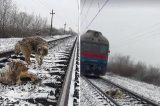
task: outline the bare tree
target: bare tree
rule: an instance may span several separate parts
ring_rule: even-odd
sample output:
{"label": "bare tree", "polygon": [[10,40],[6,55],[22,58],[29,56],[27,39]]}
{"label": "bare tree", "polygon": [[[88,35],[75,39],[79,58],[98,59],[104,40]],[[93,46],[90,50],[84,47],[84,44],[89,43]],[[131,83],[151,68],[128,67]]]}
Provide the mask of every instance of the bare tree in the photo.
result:
{"label": "bare tree", "polygon": [[[47,22],[47,18],[42,18],[40,15],[28,14],[25,12],[19,12],[16,5],[12,3],[12,0],[0,0],[0,37],[19,37],[32,36],[36,35],[37,32],[44,36],[49,34],[49,24]],[[60,29],[53,28],[53,31],[52,31],[54,35],[57,34],[61,35],[63,31]],[[65,32],[68,34],[70,34],[67,31]]]}
{"label": "bare tree", "polygon": [[0,23],[2,36],[3,34],[5,37],[6,33],[4,32],[6,32],[6,28],[8,24],[9,20],[11,7],[11,2],[12,4],[11,0],[0,0],[0,20],[1,22]]}

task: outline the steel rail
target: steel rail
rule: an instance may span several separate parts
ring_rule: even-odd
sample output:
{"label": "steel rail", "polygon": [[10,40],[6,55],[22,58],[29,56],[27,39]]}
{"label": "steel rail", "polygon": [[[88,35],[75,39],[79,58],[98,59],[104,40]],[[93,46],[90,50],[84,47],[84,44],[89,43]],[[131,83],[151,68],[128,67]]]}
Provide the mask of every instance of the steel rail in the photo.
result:
{"label": "steel rail", "polygon": [[80,76],[84,78],[84,80],[85,80],[90,84],[96,89],[104,96],[107,98],[103,98],[108,102],[108,98],[110,101],[111,102],[115,105],[110,105],[113,106],[120,106],[116,101],[104,93],[99,87],[94,84],[89,80],[85,77],[84,76]]}
{"label": "steel rail", "polygon": [[127,92],[140,99],[143,101],[144,101],[153,106],[160,106],[160,104],[156,103],[154,102],[156,101],[153,101],[143,96],[138,94],[139,93],[134,92],[123,87],[118,84],[115,83],[109,80],[105,79],[101,77],[98,77],[107,83],[111,83],[110,84],[119,88],[125,91],[126,92]]}
{"label": "steel rail", "polygon": [[[14,55],[14,50],[12,49],[4,52],[0,52],[0,58],[4,57],[8,57],[12,55],[13,53]],[[56,42],[64,41],[63,40],[74,36],[68,36],[66,37],[57,39],[49,41],[48,42],[49,45],[51,45],[55,46]],[[51,48],[52,48],[52,46],[48,47]]]}
{"label": "steel rail", "polygon": [[57,103],[57,106],[67,106],[68,105],[69,93],[71,81],[73,68],[74,64],[74,57],[77,55],[75,54],[76,52],[75,53],[76,49],[77,37],[73,45],[72,50],[71,56],[72,55],[70,58],[70,63],[69,63],[67,71],[65,77],[62,87],[60,96]]}
{"label": "steel rail", "polygon": [[[73,69],[73,63],[75,62],[70,62],[75,60],[71,59],[74,57],[75,53],[74,51],[76,50],[77,37],[75,36],[70,36],[68,37],[62,38],[54,40],[48,42],[49,44],[49,49],[53,49],[51,48],[53,47],[60,43],[65,41],[66,40],[72,39],[73,37],[74,41],[71,43],[74,45],[70,45],[71,50],[70,48],[69,51],[67,54],[70,55],[69,58],[67,58],[68,63],[66,68],[65,77],[63,78],[63,82],[62,82],[63,84],[61,88],[60,89],[60,96],[58,97],[58,101],[56,98],[56,103],[55,103],[57,106],[59,99],[60,98],[62,97],[65,102],[64,105],[65,106],[66,106],[65,104],[68,103],[67,99],[68,101],[69,90],[69,86],[67,85],[70,85],[70,81],[72,80],[68,80],[67,82],[66,81],[66,79],[71,79],[71,76],[70,76],[68,77],[70,78],[66,78],[66,77],[69,72],[72,76],[72,70],[70,69]],[[66,95],[65,96],[61,96],[62,93]],[[65,92],[61,90],[63,89],[63,87],[65,91],[66,90]],[[3,62],[3,57],[0,61],[2,60]],[[64,86],[65,83],[65,85],[66,86],[68,87],[65,87]],[[68,83],[66,85],[65,82],[66,83]]]}

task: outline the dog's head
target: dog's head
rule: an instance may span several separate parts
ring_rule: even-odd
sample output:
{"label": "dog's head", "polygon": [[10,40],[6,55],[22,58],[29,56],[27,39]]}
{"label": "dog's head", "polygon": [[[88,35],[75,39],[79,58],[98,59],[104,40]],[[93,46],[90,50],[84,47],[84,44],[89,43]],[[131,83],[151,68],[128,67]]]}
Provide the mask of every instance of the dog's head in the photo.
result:
{"label": "dog's head", "polygon": [[39,46],[37,50],[38,54],[42,56],[46,56],[48,53],[48,46],[46,45],[41,45],[43,46]]}
{"label": "dog's head", "polygon": [[20,74],[21,72],[25,72],[24,73],[28,71],[27,64],[25,62],[18,60],[13,60],[8,64],[9,66],[11,71],[16,72],[14,73]]}

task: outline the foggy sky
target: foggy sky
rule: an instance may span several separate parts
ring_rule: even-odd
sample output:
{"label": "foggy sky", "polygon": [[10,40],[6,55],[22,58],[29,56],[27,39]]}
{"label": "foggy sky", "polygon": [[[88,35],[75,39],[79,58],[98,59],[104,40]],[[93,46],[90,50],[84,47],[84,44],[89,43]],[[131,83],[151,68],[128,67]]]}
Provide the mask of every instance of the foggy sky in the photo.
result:
{"label": "foggy sky", "polygon": [[[146,63],[149,65],[160,66],[160,60],[159,56],[160,52],[160,20],[160,1],[158,0],[110,0],[103,10],[100,13],[94,21],[89,28],[90,29],[101,31],[105,37],[106,36],[109,39],[110,43],[110,51],[111,51],[110,55],[112,56],[115,54],[129,55],[134,61],[141,61]],[[95,15],[105,0],[101,0],[100,2],[93,0],[93,4],[89,10],[88,14],[87,11],[90,5],[89,2],[92,0],[87,0],[88,4],[85,5],[83,11],[81,15],[81,33],[85,33],[84,29]],[[82,4],[84,0],[81,0]]]}
{"label": "foggy sky", "polygon": [[70,27],[72,27],[77,33],[78,27],[78,12],[77,1],[75,0],[13,0],[13,3],[15,3],[20,11],[26,12],[30,14],[34,13],[36,15],[41,15],[41,17],[47,17],[48,21],[48,24],[50,24],[51,17],[50,13],[52,9],[54,10],[55,14],[53,17],[53,27],[57,27],[58,28],[62,27],[63,28],[65,21],[67,24],[67,30],[69,26]]}

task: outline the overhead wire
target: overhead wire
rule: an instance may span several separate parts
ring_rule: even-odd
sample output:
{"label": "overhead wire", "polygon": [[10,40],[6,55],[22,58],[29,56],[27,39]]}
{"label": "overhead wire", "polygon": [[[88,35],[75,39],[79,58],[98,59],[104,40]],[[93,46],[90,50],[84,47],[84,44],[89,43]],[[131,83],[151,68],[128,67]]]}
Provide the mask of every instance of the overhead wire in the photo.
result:
{"label": "overhead wire", "polygon": [[79,18],[80,14],[79,16],[80,12],[80,5],[79,0],[77,0],[78,12],[78,34],[79,36],[80,28],[80,16]]}
{"label": "overhead wire", "polygon": [[[128,39],[125,39],[125,41],[123,40],[124,43],[120,44],[122,45],[117,45],[119,46],[114,48],[118,48],[121,47],[119,48],[123,47],[123,44],[125,47],[126,44],[129,45],[127,44],[132,42],[130,41],[135,41],[136,39],[136,42],[147,37],[151,36],[153,36],[151,34],[153,33],[154,34],[155,31],[153,30],[148,30],[150,31],[145,32],[147,31],[143,32],[141,32],[134,35],[137,35],[133,37]],[[156,26],[160,24],[160,23],[157,23],[151,26],[146,29],[147,30],[151,28],[153,29],[153,28],[158,27]],[[148,34],[151,33],[149,36],[146,34]],[[120,42],[119,40],[118,42]],[[156,27],[154,27],[154,26],[155,26]],[[121,40],[121,42],[122,42],[122,41]]]}
{"label": "overhead wire", "polygon": [[87,18],[88,14],[88,13],[94,1],[95,0],[91,0],[91,2],[87,10],[85,15],[84,16],[82,20],[83,20],[81,24],[81,27],[85,21],[83,21]]}
{"label": "overhead wire", "polygon": [[[133,46],[132,49],[129,49],[129,51],[135,51],[136,47],[138,47],[139,45],[144,45],[144,41],[145,39],[143,38],[143,39],[138,39],[136,42],[133,42],[130,45],[128,44],[123,46],[119,46],[118,48],[114,48],[116,50],[118,49],[118,50],[121,50],[122,49],[122,50],[130,47],[131,48],[131,46]],[[147,38],[150,38],[151,36],[154,36],[154,37],[160,34],[160,33],[153,34],[148,36]],[[155,42],[154,40],[154,43],[152,43],[152,45],[159,46],[154,44],[156,44],[156,42],[159,42],[158,39],[156,39],[157,41]],[[150,42],[149,43],[145,43],[145,45],[147,47],[148,45],[147,44],[149,44],[150,45]],[[135,44],[133,45],[133,44]],[[140,41],[141,41],[141,42]],[[128,50],[128,49],[127,49]],[[138,51],[137,52],[138,52]]]}
{"label": "overhead wire", "polygon": [[146,38],[150,38],[154,36],[154,37],[159,34],[160,34],[160,33],[154,33],[152,34],[148,35],[144,34],[147,36],[142,36],[141,38],[137,39],[135,40],[137,41],[133,40],[131,41],[127,43],[127,42],[124,44],[117,46],[119,47],[113,47],[116,49],[120,49],[125,48],[130,46],[129,43],[132,45],[134,44],[134,45],[139,43],[140,44],[143,42],[139,42],[145,39]]}
{"label": "overhead wire", "polygon": [[87,0],[84,0],[81,11],[80,15],[82,15],[84,8],[86,1]]}
{"label": "overhead wire", "polygon": [[[98,4],[99,11],[97,13],[93,18],[86,27],[84,31],[86,31],[90,26],[96,18],[98,15],[102,10],[108,2],[109,0],[106,0],[106,2],[102,5],[102,7],[100,8],[99,4]],[[152,34],[152,31],[150,35],[146,35],[146,33],[141,33],[140,34],[138,33],[137,36],[134,37],[131,40],[133,40],[138,38],[138,40],[141,40],[141,39],[139,39],[139,38],[143,38],[144,39],[145,37],[150,37],[154,35],[157,35],[157,33],[155,34],[155,33]],[[84,8],[84,4],[83,4],[83,8]],[[81,11],[81,15],[83,11]],[[84,23],[84,20],[83,20],[83,23]],[[147,34],[148,34],[148,31],[147,31]],[[86,19],[86,16],[85,16]],[[87,13],[88,14],[88,12]],[[90,8],[90,7],[89,8]],[[146,35],[146,36],[145,35]],[[126,45],[125,46],[126,46]],[[122,46],[121,47],[122,47]]]}
{"label": "overhead wire", "polygon": [[109,1],[110,0],[106,0],[105,2],[96,14],[86,27],[83,32],[85,32],[93,22],[102,10]]}

